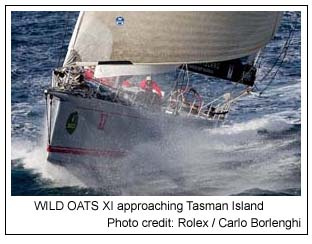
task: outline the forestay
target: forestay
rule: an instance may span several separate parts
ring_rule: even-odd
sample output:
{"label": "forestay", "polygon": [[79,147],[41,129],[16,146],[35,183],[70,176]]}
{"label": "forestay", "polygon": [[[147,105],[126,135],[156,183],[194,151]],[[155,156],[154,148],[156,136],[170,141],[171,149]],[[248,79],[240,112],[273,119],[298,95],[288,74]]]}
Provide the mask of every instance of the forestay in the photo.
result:
{"label": "forestay", "polygon": [[267,12],[253,11],[235,12],[231,11],[223,12],[212,12],[208,11],[190,12],[186,11],[174,12],[167,11],[163,12],[156,11],[146,12],[138,12],[130,11],[128,12],[86,12],[80,13],[64,64],[68,64],[74,61],[90,62],[116,60],[126,60],[135,63],[194,63],[223,61],[247,56],[256,52],[268,43],[275,32],[282,12]]}

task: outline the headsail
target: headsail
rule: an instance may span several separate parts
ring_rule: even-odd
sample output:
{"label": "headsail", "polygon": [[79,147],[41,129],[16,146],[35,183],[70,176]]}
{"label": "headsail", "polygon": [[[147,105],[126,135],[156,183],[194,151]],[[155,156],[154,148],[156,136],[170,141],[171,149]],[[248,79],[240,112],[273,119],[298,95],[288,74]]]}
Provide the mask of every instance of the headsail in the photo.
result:
{"label": "headsail", "polygon": [[70,54],[76,54],[76,60],[84,62],[90,62],[114,60],[125,60],[135,63],[188,63],[217,62],[235,59],[255,53],[269,42],[275,32],[282,12],[238,11],[216,12],[205,11],[193,12],[183,11],[175,12],[167,11],[133,12],[128,12],[87,12],[81,13],[75,29],[64,64],[68,64],[74,56]]}

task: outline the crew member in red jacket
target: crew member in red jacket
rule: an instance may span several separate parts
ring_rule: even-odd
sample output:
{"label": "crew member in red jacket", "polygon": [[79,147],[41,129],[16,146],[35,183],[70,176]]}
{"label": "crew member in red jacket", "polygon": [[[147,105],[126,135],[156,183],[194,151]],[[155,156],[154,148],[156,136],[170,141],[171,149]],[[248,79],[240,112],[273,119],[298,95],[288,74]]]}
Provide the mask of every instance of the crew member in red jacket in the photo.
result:
{"label": "crew member in red jacket", "polygon": [[162,97],[161,89],[157,83],[151,79],[151,76],[147,76],[146,79],[141,81],[140,84],[140,88],[141,88],[147,91],[156,92],[156,94],[160,97]]}

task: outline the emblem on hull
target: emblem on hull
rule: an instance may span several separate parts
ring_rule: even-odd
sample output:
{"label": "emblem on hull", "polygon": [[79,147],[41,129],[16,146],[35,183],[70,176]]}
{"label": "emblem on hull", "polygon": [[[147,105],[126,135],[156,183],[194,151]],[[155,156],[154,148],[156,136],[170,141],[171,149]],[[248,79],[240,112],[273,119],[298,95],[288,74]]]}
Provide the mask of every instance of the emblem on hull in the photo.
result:
{"label": "emblem on hull", "polygon": [[78,112],[74,112],[70,114],[67,120],[66,125],[66,129],[69,134],[73,134],[78,124]]}

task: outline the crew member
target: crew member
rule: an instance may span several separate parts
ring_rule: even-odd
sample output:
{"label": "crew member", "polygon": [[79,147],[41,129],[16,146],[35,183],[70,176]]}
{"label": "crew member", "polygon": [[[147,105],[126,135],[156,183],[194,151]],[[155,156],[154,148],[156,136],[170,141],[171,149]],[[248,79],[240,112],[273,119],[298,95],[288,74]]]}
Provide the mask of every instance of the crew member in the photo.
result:
{"label": "crew member", "polygon": [[132,87],[133,86],[132,82],[127,79],[122,82],[122,87],[125,87],[123,88],[128,87]]}
{"label": "crew member", "polygon": [[94,78],[94,71],[91,69],[85,69],[84,71],[84,75],[85,79],[89,80],[93,80]]}
{"label": "crew member", "polygon": [[145,89],[143,90],[154,92],[160,97],[162,97],[161,89],[157,83],[151,79],[151,76],[147,76],[146,79],[141,81],[140,84],[140,88]]}

